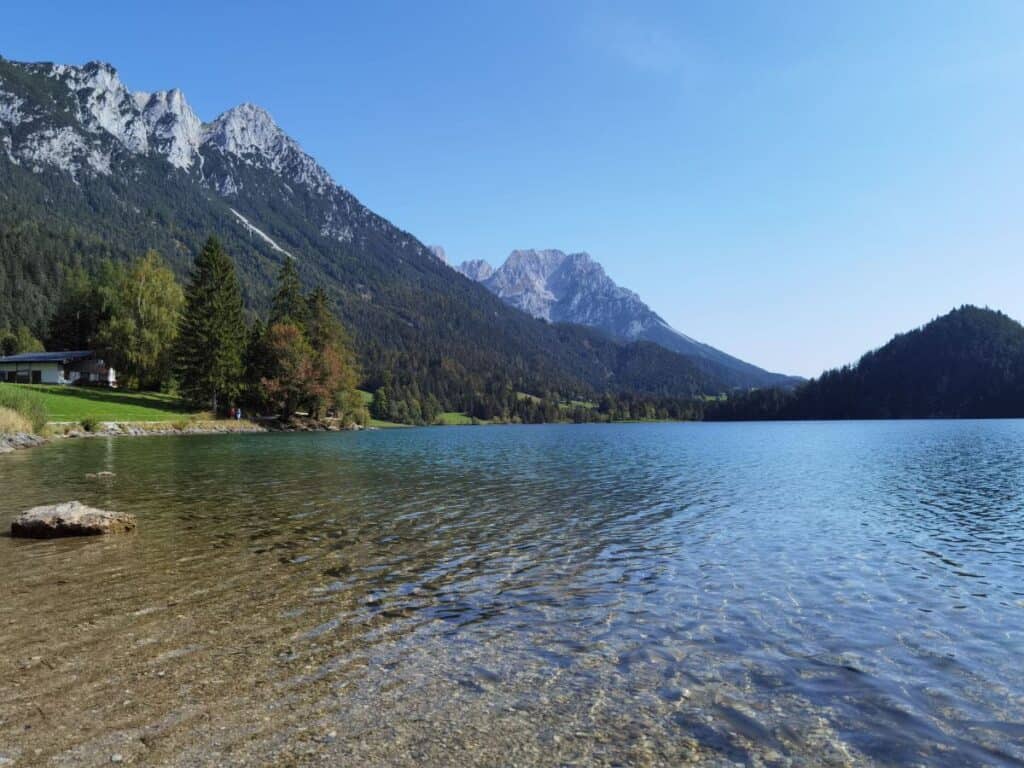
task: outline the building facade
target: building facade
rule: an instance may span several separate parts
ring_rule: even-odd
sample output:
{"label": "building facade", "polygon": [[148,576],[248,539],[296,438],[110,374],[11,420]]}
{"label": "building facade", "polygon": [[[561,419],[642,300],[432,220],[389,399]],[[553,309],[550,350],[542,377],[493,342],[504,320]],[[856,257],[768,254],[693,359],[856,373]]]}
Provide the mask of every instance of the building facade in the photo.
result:
{"label": "building facade", "polygon": [[53,352],[23,353],[0,358],[0,381],[11,383],[20,383],[68,385],[73,384],[112,387],[117,387],[116,374],[113,368],[108,367],[95,351],[65,351]]}

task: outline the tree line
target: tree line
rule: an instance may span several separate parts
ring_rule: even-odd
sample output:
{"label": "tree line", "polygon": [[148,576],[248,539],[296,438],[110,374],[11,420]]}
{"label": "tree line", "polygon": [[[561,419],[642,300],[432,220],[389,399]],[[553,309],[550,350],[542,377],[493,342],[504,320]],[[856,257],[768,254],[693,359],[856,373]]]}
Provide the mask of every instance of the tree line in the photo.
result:
{"label": "tree line", "polygon": [[[318,418],[332,413],[347,422],[365,423],[369,416],[385,421],[410,424],[437,424],[448,409],[484,422],[527,423],[700,419],[703,405],[698,400],[626,393],[582,401],[578,392],[547,389],[540,396],[524,393],[522,384],[497,371],[471,388],[437,395],[436,380],[428,370],[418,372],[400,364],[364,379],[357,363],[353,341],[334,313],[328,294],[320,287],[304,293],[294,259],[282,263],[265,318],[246,308],[236,266],[217,239],[210,237],[197,255],[184,286],[156,250],[128,262],[103,258],[87,269],[79,263],[65,268],[55,306],[41,341],[25,326],[0,330],[0,351],[4,354],[51,349],[100,349],[127,388],[172,391],[196,406],[222,414],[240,406],[246,413],[277,414],[286,419],[300,412]],[[367,408],[357,388],[361,383],[374,391]]]}
{"label": "tree line", "polygon": [[[633,393],[605,394],[598,402],[569,399],[553,390],[537,396],[518,391],[509,383],[495,376],[485,387],[463,402],[460,411],[479,422],[535,424],[566,422],[579,423],[599,423],[620,421],[699,420],[703,413],[703,404],[700,400],[647,396]],[[436,424],[444,409],[431,392],[423,397],[416,383],[406,385],[396,384],[391,377],[385,377],[385,383],[374,391],[370,407],[372,418],[411,424]]]}
{"label": "tree line", "polygon": [[[351,342],[321,289],[303,293],[294,262],[288,258],[281,268],[271,310],[265,324],[259,316],[248,322],[235,265],[216,238],[209,238],[197,256],[184,287],[155,250],[127,264],[106,260],[92,274],[79,266],[67,269],[57,304],[49,323],[46,345],[50,350],[99,348],[127,387],[175,392],[195,406],[223,414],[237,408],[289,418],[300,412],[315,418],[331,415],[350,423],[364,423],[368,417],[357,387],[360,376]],[[0,332],[0,346],[5,354],[43,349],[43,345],[24,328]]]}

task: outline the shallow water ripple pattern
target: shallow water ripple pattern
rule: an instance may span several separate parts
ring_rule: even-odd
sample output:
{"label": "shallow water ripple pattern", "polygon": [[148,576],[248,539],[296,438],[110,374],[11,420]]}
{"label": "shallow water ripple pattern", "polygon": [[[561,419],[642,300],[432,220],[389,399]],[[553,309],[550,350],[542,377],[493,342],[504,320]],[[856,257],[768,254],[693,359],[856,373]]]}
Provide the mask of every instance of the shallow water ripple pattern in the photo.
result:
{"label": "shallow water ripple pattern", "polygon": [[[3,529],[21,508],[73,498],[138,516],[137,535],[92,540],[28,542],[1,537],[0,765],[99,765],[112,758],[143,765],[764,765],[1024,765],[1024,423],[997,421],[809,424],[691,424],[427,429],[355,434],[112,439],[61,444],[0,458]],[[84,477],[104,469],[117,475],[106,482]]]}

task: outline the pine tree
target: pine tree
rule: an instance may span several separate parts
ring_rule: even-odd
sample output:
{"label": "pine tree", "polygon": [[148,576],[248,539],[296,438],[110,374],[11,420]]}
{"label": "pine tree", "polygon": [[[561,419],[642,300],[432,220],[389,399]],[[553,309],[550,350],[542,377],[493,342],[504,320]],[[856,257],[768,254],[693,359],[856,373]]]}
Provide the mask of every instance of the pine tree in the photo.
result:
{"label": "pine tree", "polygon": [[95,282],[81,265],[64,269],[60,298],[53,316],[50,320],[48,346],[54,350],[84,350],[91,347],[102,318],[102,301]]}
{"label": "pine tree", "polygon": [[182,317],[178,348],[178,371],[182,394],[194,403],[209,403],[214,413],[225,407],[239,394],[243,379],[243,354],[247,341],[247,331],[244,320],[241,294],[233,263],[216,238],[210,236],[196,260],[186,292],[186,305]]}
{"label": "pine tree", "polygon": [[248,332],[246,348],[243,358],[244,376],[244,391],[243,398],[249,407],[258,409],[262,405],[261,378],[267,371],[269,367],[269,355],[266,345],[266,329],[261,320],[257,317]]}
{"label": "pine tree", "polygon": [[379,420],[388,420],[391,416],[391,403],[388,391],[385,387],[380,387],[374,392],[371,407],[371,413],[373,417]]}
{"label": "pine tree", "polygon": [[302,289],[294,259],[286,258],[279,273],[277,289],[273,298],[268,325],[283,324],[293,324],[301,329],[305,329],[307,317],[307,305]]}

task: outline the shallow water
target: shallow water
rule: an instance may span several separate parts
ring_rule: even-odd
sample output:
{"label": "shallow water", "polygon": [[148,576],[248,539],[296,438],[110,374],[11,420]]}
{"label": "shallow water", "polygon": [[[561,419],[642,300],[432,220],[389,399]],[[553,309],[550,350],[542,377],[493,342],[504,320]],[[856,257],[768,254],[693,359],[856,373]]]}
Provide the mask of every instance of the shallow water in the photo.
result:
{"label": "shallow water", "polygon": [[[137,514],[140,531],[127,537],[34,542],[0,538],[0,765],[94,765],[112,760],[151,765],[796,765],[1023,765],[1024,742],[1024,421],[798,424],[693,424],[422,429],[368,433],[90,439],[0,457],[0,527],[28,506],[70,499]],[[111,481],[88,480],[86,472],[115,471]]]}

